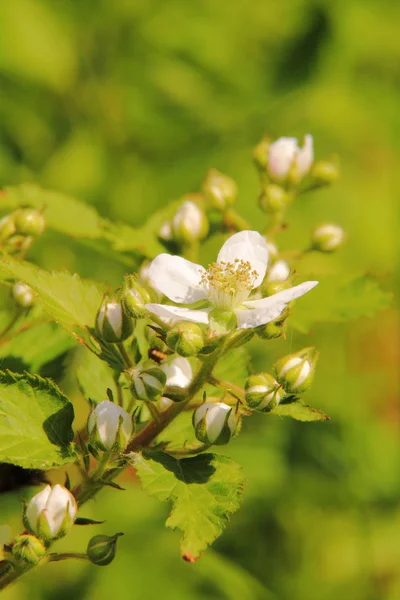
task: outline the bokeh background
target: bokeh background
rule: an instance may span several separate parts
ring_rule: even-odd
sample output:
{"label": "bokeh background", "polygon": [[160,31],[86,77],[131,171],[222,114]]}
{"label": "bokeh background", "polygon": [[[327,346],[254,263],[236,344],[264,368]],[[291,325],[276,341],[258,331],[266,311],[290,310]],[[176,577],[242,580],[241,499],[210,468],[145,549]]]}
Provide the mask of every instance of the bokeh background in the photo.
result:
{"label": "bokeh background", "polygon": [[[253,145],[266,133],[272,136],[314,134],[317,158],[340,154],[343,174],[340,182],[295,204],[290,213],[291,228],[282,241],[284,248],[306,244],[312,225],[326,219],[340,223],[350,235],[346,248],[320,268],[373,273],[385,289],[396,288],[400,130],[400,4],[386,0],[248,2],[244,0],[168,0],[14,0],[0,3],[0,185],[33,181],[92,203],[102,215],[138,225],[165,203],[199,187],[206,169],[213,166],[236,178],[240,189],[239,209],[254,226],[260,214],[257,207],[258,180],[250,159]],[[230,600],[396,600],[400,597],[400,483],[399,322],[394,305],[370,319],[317,325],[310,336],[290,332],[287,340],[274,341],[268,351],[260,344],[254,347],[255,364],[261,368],[272,357],[313,343],[322,351],[316,380],[307,400],[333,417],[329,423],[305,424],[269,418],[255,422],[228,448],[231,455],[244,465],[247,481],[242,510],[234,516],[226,532],[195,566],[182,563],[178,550],[179,534],[163,529],[167,508],[142,493],[131,474],[123,480],[127,492],[105,491],[84,513],[106,521],[104,533],[125,532],[116,561],[105,569],[69,562],[45,566],[2,594],[5,600],[97,599]],[[47,268],[67,268],[118,285],[125,268],[91,251],[48,235],[35,249],[35,260]],[[0,497],[1,518],[19,531],[19,492]],[[75,531],[59,548],[83,548],[91,532]]]}

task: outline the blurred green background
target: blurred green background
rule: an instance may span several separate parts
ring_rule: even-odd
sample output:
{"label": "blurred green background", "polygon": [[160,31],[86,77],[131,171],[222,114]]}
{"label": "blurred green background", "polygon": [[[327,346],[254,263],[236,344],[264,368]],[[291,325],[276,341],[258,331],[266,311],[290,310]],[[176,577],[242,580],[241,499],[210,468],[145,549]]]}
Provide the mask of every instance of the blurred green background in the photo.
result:
{"label": "blurred green background", "polygon": [[[213,166],[236,178],[240,189],[239,210],[256,226],[258,181],[250,160],[252,147],[266,133],[272,136],[313,134],[318,158],[337,152],[341,158],[343,176],[337,185],[298,201],[290,211],[291,229],[282,238],[282,248],[306,245],[312,225],[326,219],[340,223],[350,233],[348,247],[322,264],[321,269],[367,271],[377,276],[386,289],[395,284],[399,174],[396,167],[400,152],[400,34],[400,4],[386,0],[247,2],[243,0],[168,0],[14,0],[0,3],[0,186],[30,181],[68,193],[95,205],[102,215],[138,226],[159,207],[188,191],[197,191],[207,168]],[[305,424],[270,418],[254,419],[227,451],[244,466],[248,482],[242,508],[223,535],[195,566],[181,562],[178,549],[179,534],[163,529],[167,507],[144,495],[131,475],[125,475],[126,492],[105,491],[84,511],[86,516],[107,520],[102,532],[124,531],[116,561],[105,569],[70,562],[45,566],[5,592],[5,600],[102,599],[226,600],[399,600],[400,591],[400,412],[398,372],[399,352],[398,313],[393,307],[371,319],[315,327],[310,337],[291,333],[288,339],[254,346],[255,365],[260,369],[274,357],[314,343],[322,351],[316,381],[306,400],[333,417],[329,423]],[[34,259],[47,268],[67,268],[118,285],[125,268],[80,248],[48,236],[35,248]],[[10,521],[16,534],[20,526],[19,492],[0,497],[1,522]],[[79,530],[58,544],[60,549],[83,549],[92,531]]]}

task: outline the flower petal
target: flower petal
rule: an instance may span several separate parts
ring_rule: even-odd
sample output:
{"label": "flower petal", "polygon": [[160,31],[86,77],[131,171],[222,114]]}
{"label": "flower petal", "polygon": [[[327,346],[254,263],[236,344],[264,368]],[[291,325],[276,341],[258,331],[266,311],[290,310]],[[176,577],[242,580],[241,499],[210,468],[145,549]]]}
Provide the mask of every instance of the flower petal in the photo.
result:
{"label": "flower petal", "polygon": [[265,324],[278,318],[288,303],[293,300],[305,294],[319,283],[315,281],[310,281],[280,292],[269,297],[257,300],[250,300],[243,303],[250,310],[235,310],[238,321],[238,328],[243,329],[256,327]]}
{"label": "flower petal", "polygon": [[206,293],[200,285],[201,274],[205,272],[204,268],[181,257],[163,253],[157,256],[152,262],[150,266],[148,276],[152,284],[157,289],[166,295],[170,300],[180,303],[192,303],[206,298]]}
{"label": "flower petal", "polygon": [[258,276],[253,287],[258,287],[263,281],[267,267],[268,261],[268,249],[266,241],[258,232],[254,231],[245,230],[230,237],[223,245],[218,255],[217,261],[232,262],[236,259],[241,259],[245,261],[249,261],[253,270],[257,271]]}
{"label": "flower petal", "polygon": [[167,377],[166,386],[174,386],[182,388],[186,387],[191,383],[193,376],[192,368],[189,362],[186,358],[180,357],[176,357],[171,361],[162,363],[161,368],[165,373]]}
{"label": "flower petal", "polygon": [[194,310],[187,308],[156,304],[146,304],[145,307],[148,311],[166,319],[170,319],[174,321],[187,321],[208,324],[208,314],[212,308],[198,310]]}

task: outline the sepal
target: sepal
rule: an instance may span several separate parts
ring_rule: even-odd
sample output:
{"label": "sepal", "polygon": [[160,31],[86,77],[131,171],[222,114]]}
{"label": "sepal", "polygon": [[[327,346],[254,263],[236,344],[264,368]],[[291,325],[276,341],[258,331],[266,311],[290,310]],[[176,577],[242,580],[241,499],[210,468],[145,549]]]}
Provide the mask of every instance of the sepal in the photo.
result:
{"label": "sepal", "polygon": [[172,326],[166,337],[166,341],[167,345],[181,356],[186,357],[195,356],[202,351],[204,344],[203,333],[201,329],[197,324],[188,322],[179,322]]}
{"label": "sepal", "polygon": [[22,534],[16,537],[12,545],[12,553],[16,560],[25,563],[33,565],[37,564],[45,555],[47,551],[42,541],[33,535],[29,534]]}

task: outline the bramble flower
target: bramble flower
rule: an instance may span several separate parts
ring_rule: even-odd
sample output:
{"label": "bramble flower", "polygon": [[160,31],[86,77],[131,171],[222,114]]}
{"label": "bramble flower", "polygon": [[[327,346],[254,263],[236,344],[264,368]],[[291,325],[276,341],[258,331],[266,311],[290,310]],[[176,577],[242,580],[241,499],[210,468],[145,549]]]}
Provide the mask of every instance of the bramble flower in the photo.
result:
{"label": "bramble flower", "polygon": [[309,171],[313,162],[313,139],[311,135],[307,134],[304,139],[304,144],[302,148],[299,147],[297,138],[281,137],[269,146],[268,161],[268,173],[273,180],[282,181],[288,176],[290,170],[294,168],[297,176],[300,179],[306,175]]}
{"label": "bramble flower", "polygon": [[164,254],[158,255],[150,265],[149,277],[152,284],[174,302],[184,304],[204,302],[201,308],[191,308],[158,304],[147,304],[146,309],[162,318],[208,324],[218,320],[219,315],[225,317],[231,315],[238,329],[254,328],[274,320],[280,315],[289,302],[301,296],[313,288],[318,282],[310,281],[282,291],[266,298],[252,299],[250,295],[252,290],[260,286],[264,278],[268,262],[268,247],[263,237],[257,231],[242,231],[230,237],[221,248],[216,261],[206,269],[181,257]]}

